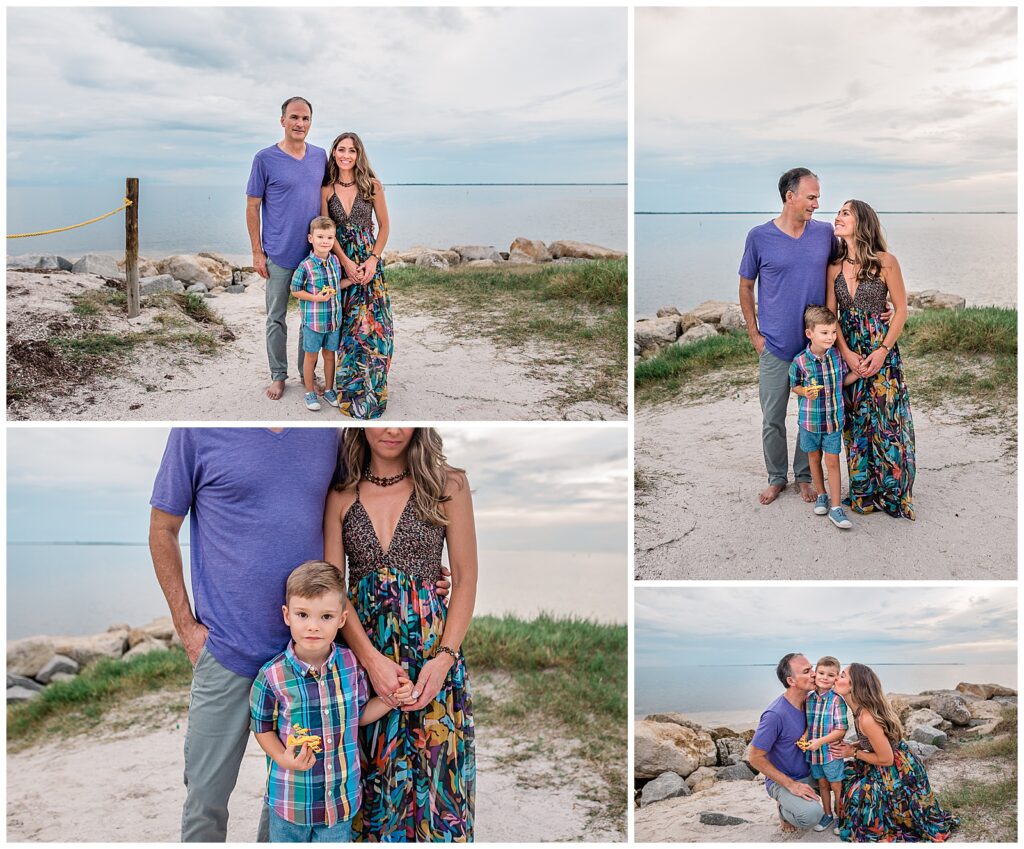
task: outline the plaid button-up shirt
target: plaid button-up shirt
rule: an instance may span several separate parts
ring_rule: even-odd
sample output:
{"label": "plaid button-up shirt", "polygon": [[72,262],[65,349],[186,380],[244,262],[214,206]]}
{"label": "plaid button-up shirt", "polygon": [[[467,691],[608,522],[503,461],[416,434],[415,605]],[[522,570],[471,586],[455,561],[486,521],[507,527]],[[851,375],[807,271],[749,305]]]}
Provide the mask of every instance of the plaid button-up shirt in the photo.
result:
{"label": "plaid button-up shirt", "polygon": [[798,425],[808,431],[830,433],[842,430],[844,415],[842,387],[844,378],[848,371],[845,361],[833,345],[820,357],[815,356],[808,345],[791,363],[789,377],[791,387],[814,384],[822,387],[814,399],[799,397]]}
{"label": "plaid button-up shirt", "polygon": [[326,302],[304,300],[300,300],[301,316],[302,324],[315,332],[326,333],[340,328],[338,317],[341,270],[338,258],[332,253],[323,261],[311,252],[299,265],[293,274],[290,286],[291,292],[304,291],[310,294],[318,294],[325,285],[334,288],[336,295]]}
{"label": "plaid button-up shirt", "polygon": [[[838,729],[848,730],[847,706],[843,698],[831,689],[820,696],[816,690],[809,693],[805,706],[807,721],[807,740],[821,738]],[[825,764],[834,759],[827,745],[815,751],[809,750],[805,753],[810,764]]]}
{"label": "plaid button-up shirt", "polygon": [[267,802],[274,812],[289,822],[304,825],[332,825],[351,819],[361,803],[360,770],[357,737],[359,715],[368,699],[366,676],[350,650],[336,645],[325,663],[318,669],[298,660],[291,641],[286,650],[264,665],[254,682],[251,692],[251,729],[257,733],[275,730],[284,745],[294,726],[306,727],[310,734],[320,736],[322,752],[315,755],[314,767],[304,772],[282,769],[268,757]]}

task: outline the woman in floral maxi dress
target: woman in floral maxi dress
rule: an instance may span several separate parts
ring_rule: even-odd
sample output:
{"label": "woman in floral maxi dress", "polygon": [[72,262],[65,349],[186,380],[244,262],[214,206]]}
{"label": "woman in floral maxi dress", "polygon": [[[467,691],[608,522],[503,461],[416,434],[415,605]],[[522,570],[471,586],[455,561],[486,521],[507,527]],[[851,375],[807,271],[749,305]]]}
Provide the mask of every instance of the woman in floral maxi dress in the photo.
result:
{"label": "woman in floral maxi dress", "polygon": [[[332,145],[321,195],[321,212],[335,221],[337,241],[334,249],[345,273],[346,280],[338,294],[341,320],[341,346],[335,379],[340,411],[351,418],[376,420],[385,412],[388,398],[387,379],[393,352],[393,320],[381,256],[389,236],[389,221],[383,188],[369,164],[362,142],[356,134],[348,132],[338,136]],[[373,219],[377,218],[378,230],[375,236]]]}
{"label": "woman in floral maxi dress", "polygon": [[[404,677],[414,681],[413,700],[360,730],[362,803],[353,825],[357,840],[376,842],[467,842],[473,839],[476,774],[474,725],[470,684],[461,645],[473,615],[477,570],[475,532],[469,486],[463,471],[446,465],[439,435],[430,428],[351,428],[344,431],[341,463],[325,510],[325,559],[339,566],[347,559],[350,601],[355,612],[343,629],[344,638],[366,669],[377,694],[387,697]],[[447,606],[435,590],[441,574],[441,553],[447,545],[453,586]]]}
{"label": "woman in floral maxi dress", "polygon": [[[837,261],[829,267],[826,303],[839,317],[841,332],[836,343],[850,370],[861,377],[848,388],[845,400],[844,441],[846,445],[850,490],[845,502],[858,514],[881,510],[895,517],[915,518],[912,496],[916,467],[914,427],[898,341],[908,314],[906,291],[898,261],[888,252],[877,215],[868,204],[854,199],[844,204],[835,221],[835,231],[841,242]],[[892,300],[891,320],[885,319],[889,312],[887,300]]]}

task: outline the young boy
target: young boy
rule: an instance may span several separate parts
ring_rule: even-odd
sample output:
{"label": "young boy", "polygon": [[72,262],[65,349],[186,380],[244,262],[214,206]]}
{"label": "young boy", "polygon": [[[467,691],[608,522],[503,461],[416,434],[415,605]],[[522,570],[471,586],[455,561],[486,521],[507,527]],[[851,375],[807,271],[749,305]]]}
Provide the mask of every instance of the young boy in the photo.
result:
{"label": "young boy", "polygon": [[311,253],[300,263],[293,274],[290,286],[292,295],[301,301],[301,334],[304,353],[303,378],[305,389],[304,403],[307,409],[318,412],[321,408],[314,386],[314,374],[318,352],[323,351],[325,382],[324,400],[333,407],[338,407],[338,399],[334,387],[336,353],[340,347],[340,331],[338,299],[341,277],[340,262],[332,252],[335,240],[335,225],[329,217],[319,216],[311,221],[308,239],[312,247]]}
{"label": "young boy", "polygon": [[[843,740],[848,728],[847,707],[843,699],[832,690],[840,671],[839,660],[830,656],[824,656],[817,662],[815,670],[815,690],[809,693],[805,706],[807,725],[807,739],[804,748],[810,767],[810,777],[817,780],[824,811],[823,817],[813,829],[819,832],[827,830],[841,813],[844,759],[832,757],[828,744]],[[835,807],[832,806],[830,787],[835,796]]]}
{"label": "young boy", "polygon": [[[810,343],[791,363],[789,376],[792,390],[800,399],[798,417],[800,446],[808,455],[813,483],[818,494],[813,510],[816,515],[827,515],[832,523],[843,530],[852,526],[841,505],[841,476],[839,458],[842,446],[842,430],[844,417],[842,387],[857,381],[858,375],[848,371],[843,359],[834,347],[838,332],[836,315],[823,305],[809,305],[804,312],[805,333]],[[822,469],[823,454],[829,480],[829,495],[826,494]]]}
{"label": "young boy", "polygon": [[[357,746],[357,725],[369,724],[384,716],[391,709],[378,697],[368,699],[366,676],[349,649],[336,645],[333,640],[347,618],[343,573],[325,561],[306,561],[289,575],[286,586],[286,602],[281,611],[293,637],[286,649],[262,667],[251,690],[251,727],[260,746],[267,753],[269,770],[266,798],[270,813],[269,834],[271,842],[350,842],[351,822],[361,803],[359,752]],[[413,686],[409,682],[394,695],[400,701],[408,700]]]}

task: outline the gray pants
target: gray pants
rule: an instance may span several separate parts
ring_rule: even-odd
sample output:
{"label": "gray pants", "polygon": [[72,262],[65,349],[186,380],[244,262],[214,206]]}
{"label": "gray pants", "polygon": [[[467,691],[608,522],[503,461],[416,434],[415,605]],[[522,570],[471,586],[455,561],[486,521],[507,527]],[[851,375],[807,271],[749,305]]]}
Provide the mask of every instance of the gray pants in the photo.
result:
{"label": "gray pants", "polygon": [[[774,782],[769,790],[769,795],[779,803],[782,815],[786,821],[800,829],[806,829],[811,828],[819,822],[824,814],[823,806],[820,800],[810,801],[794,794]],[[811,787],[817,791],[816,781],[808,776],[798,781]]]}
{"label": "gray pants", "polygon": [[[290,285],[295,269],[284,268],[274,263],[268,257],[266,266],[270,277],[266,280],[265,295],[267,316],[266,325],[266,342],[271,379],[283,381],[287,379],[287,310],[290,297]],[[297,375],[301,382],[303,375],[304,352],[302,348],[302,338],[300,330],[298,337]]]}
{"label": "gray pants", "polygon": [[[763,450],[769,485],[786,485],[788,477],[788,449],[786,431],[786,414],[791,392],[789,381],[789,363],[773,355],[765,348],[759,359],[759,395],[763,418],[762,429]],[[811,482],[810,469],[807,454],[800,447],[797,438],[793,459],[794,479],[798,482]]]}
{"label": "gray pants", "polygon": [[[235,674],[221,665],[203,646],[193,671],[187,729],[184,747],[186,798],[182,814],[181,842],[225,842],[228,822],[228,800],[235,786],[250,732],[250,692],[253,679]],[[268,809],[264,803],[259,823],[257,842],[268,842]]]}

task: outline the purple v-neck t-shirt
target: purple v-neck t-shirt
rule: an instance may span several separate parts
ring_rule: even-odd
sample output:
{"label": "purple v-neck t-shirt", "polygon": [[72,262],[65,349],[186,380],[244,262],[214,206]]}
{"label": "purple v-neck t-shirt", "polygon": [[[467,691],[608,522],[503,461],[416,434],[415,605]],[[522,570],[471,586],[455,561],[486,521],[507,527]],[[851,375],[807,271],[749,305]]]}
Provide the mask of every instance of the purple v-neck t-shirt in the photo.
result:
{"label": "purple v-neck t-shirt", "polygon": [[[784,774],[795,780],[799,780],[809,775],[810,770],[803,751],[796,746],[796,742],[802,737],[807,727],[806,715],[803,709],[794,707],[783,695],[778,697],[763,713],[750,745],[767,752],[768,761]],[[766,789],[776,782],[766,779]]]}
{"label": "purple v-neck t-shirt", "polygon": [[310,221],[320,215],[321,205],[320,191],[326,168],[326,153],[323,149],[307,143],[304,157],[300,161],[281,150],[276,144],[261,150],[255,155],[246,190],[246,196],[262,199],[261,209],[262,221],[261,233],[264,252],[276,265],[294,270],[310,251],[308,238]]}
{"label": "purple v-neck t-shirt", "polygon": [[190,551],[191,579],[196,618],[209,629],[208,650],[218,662],[234,673],[251,678],[288,643],[290,634],[281,614],[287,575],[304,561],[323,558],[323,518],[326,499],[338,457],[339,431],[332,428],[297,428],[275,433],[265,428],[184,428],[171,431],[153,489],[151,506],[176,516],[190,515]]}
{"label": "purple v-neck t-shirt", "polygon": [[827,266],[835,238],[831,224],[811,219],[798,239],[785,234],[772,220],[749,230],[739,270],[740,277],[757,281],[758,327],[766,342],[766,350],[789,363],[806,345],[802,314],[809,304],[825,304]]}

